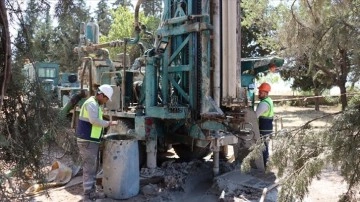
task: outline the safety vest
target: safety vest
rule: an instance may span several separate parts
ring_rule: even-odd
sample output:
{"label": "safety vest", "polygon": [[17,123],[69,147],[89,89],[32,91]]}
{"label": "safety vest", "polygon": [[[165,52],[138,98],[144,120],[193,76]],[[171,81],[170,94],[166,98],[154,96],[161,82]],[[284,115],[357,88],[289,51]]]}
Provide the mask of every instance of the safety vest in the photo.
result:
{"label": "safety vest", "polygon": [[94,125],[90,123],[89,119],[89,115],[88,111],[86,107],[89,103],[93,102],[97,103],[98,107],[98,118],[103,121],[103,114],[102,109],[98,104],[94,97],[93,96],[91,97],[85,101],[80,110],[79,120],[77,125],[77,129],[76,134],[77,132],[77,137],[84,140],[88,140],[94,142],[100,142],[100,140],[102,133],[102,127],[100,126]]}
{"label": "safety vest", "polygon": [[264,134],[263,135],[267,134],[272,133],[273,127],[273,122],[274,110],[273,101],[271,100],[272,99],[268,97],[260,101],[260,103],[266,103],[268,106],[268,110],[259,116],[259,126],[260,134]]}

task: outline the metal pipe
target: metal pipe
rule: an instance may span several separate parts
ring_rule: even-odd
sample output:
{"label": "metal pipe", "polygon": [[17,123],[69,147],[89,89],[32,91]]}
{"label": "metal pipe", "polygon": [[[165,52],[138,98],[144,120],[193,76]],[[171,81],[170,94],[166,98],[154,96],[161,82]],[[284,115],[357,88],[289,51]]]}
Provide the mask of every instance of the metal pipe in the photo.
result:
{"label": "metal pipe", "polygon": [[125,96],[126,74],[126,55],[127,49],[127,45],[126,41],[124,45],[123,66],[123,75],[121,81],[122,81],[121,84],[121,111],[125,111],[124,106],[125,108]]}
{"label": "metal pipe", "polygon": [[[236,37],[237,37],[236,56],[236,72],[237,94],[237,98],[242,98],[241,95],[241,87],[242,89],[241,82],[241,31],[239,31]],[[235,7],[234,5],[237,14],[236,15],[236,26],[235,24],[236,30],[241,30],[241,11],[240,7],[241,1],[239,0],[237,0],[235,4],[237,5]],[[247,97],[246,93],[245,96],[246,97]]]}
{"label": "metal pipe", "polygon": [[180,16],[182,17],[177,17],[169,19],[167,19],[164,23],[169,25],[174,24],[182,23],[189,20],[190,18],[190,16]]}
{"label": "metal pipe", "polygon": [[[201,92],[201,113],[206,113],[208,109],[207,102],[204,102],[205,99],[210,96],[210,43],[210,31],[208,30],[203,30],[201,33],[201,52],[202,56],[201,61]],[[202,13],[204,14],[208,13],[210,10],[209,0],[202,0],[202,8],[203,6]],[[210,19],[208,18],[204,18],[204,22],[206,23],[210,23]]]}
{"label": "metal pipe", "polygon": [[139,12],[140,6],[143,2],[143,0],[138,0],[136,5],[135,8],[135,26],[137,26],[139,22]]}
{"label": "metal pipe", "polygon": [[220,175],[219,174],[219,149],[215,149],[217,150],[213,151],[213,164],[214,162],[213,168],[213,172],[214,176]]}
{"label": "metal pipe", "polygon": [[116,40],[114,41],[113,41],[101,44],[91,44],[91,45],[75,47],[74,50],[75,53],[88,52],[92,52],[98,50],[102,48],[109,47],[118,47],[122,45],[123,45],[124,41]]}
{"label": "metal pipe", "polygon": [[149,57],[145,58],[147,59],[145,71],[145,76],[146,74],[145,81],[145,111],[147,114],[147,110],[151,107],[155,106],[156,105],[157,97],[157,74],[156,69],[154,65],[155,62],[153,57]]}
{"label": "metal pipe", "polygon": [[222,1],[221,4],[222,5],[221,16],[222,19],[221,24],[222,27],[220,28],[222,31],[221,30],[222,38],[222,57],[221,55],[222,61],[222,65],[221,63],[222,71],[222,96],[221,94],[222,99],[229,97],[229,85],[228,80],[229,80],[227,72],[229,71],[228,68],[229,64],[228,63],[229,48],[228,47],[228,34],[225,32],[223,30],[228,30],[228,22],[227,18],[228,8],[227,3],[228,5],[228,1]]}
{"label": "metal pipe", "polygon": [[220,106],[221,92],[221,65],[220,67],[221,61],[221,31],[221,25],[220,21],[221,9],[221,2],[219,1],[213,1],[213,6],[215,10],[213,12],[212,19],[214,27],[213,32],[213,39],[212,37],[213,43],[213,57],[214,65],[213,69],[214,71],[212,79],[213,81],[213,90],[212,90],[215,102],[216,102],[217,106]]}
{"label": "metal pipe", "polygon": [[186,21],[191,20],[196,18],[209,17],[209,15],[201,14],[203,15],[190,15],[177,17],[171,18],[165,21],[164,23],[167,24],[173,24],[182,23]]}
{"label": "metal pipe", "polygon": [[147,163],[147,168],[151,168],[149,169],[156,168],[157,166],[156,162],[157,154],[157,138],[154,138],[154,140],[150,139],[146,141],[146,148],[147,156],[147,160],[146,165]]}
{"label": "metal pipe", "polygon": [[91,57],[83,57],[83,61],[85,61],[83,68],[82,74],[81,75],[81,79],[82,77],[80,84],[81,82],[80,89],[83,90],[83,82],[85,71],[86,71],[87,63],[90,62],[90,66],[91,65],[89,69],[89,84],[88,88],[89,88],[90,95],[92,95],[93,90],[92,89],[92,69],[93,61]]}
{"label": "metal pipe", "polygon": [[135,28],[135,38],[129,39],[124,39],[130,44],[134,44],[138,42],[140,38],[141,27],[139,21],[139,11],[140,7],[144,0],[138,0],[138,1],[135,7],[135,20],[134,24]]}

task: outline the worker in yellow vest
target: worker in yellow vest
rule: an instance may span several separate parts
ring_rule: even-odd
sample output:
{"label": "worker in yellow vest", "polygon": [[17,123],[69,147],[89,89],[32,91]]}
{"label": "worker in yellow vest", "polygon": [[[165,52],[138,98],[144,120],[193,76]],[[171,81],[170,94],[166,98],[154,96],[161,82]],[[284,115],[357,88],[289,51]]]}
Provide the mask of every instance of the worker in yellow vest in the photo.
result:
{"label": "worker in yellow vest", "polygon": [[274,107],[273,102],[271,98],[268,95],[271,89],[271,86],[267,83],[262,83],[258,88],[258,97],[260,101],[256,109],[256,113],[259,123],[259,128],[260,134],[263,138],[265,145],[265,151],[264,149],[263,154],[264,166],[266,167],[267,162],[269,157],[269,150],[268,143],[266,140],[266,135],[270,135],[273,131],[273,127]]}
{"label": "worker in yellow vest", "polygon": [[88,98],[82,106],[80,110],[79,118],[76,132],[77,138],[77,144],[79,148],[80,155],[82,159],[83,167],[83,186],[84,192],[83,201],[91,201],[97,199],[104,198],[104,194],[96,192],[95,183],[96,181],[97,165],[99,146],[104,127],[106,127],[117,124],[117,121],[109,121],[103,120],[103,112],[101,106],[111,99],[113,92],[113,88],[109,85],[105,84],[100,86],[99,86],[98,90],[95,95]]}

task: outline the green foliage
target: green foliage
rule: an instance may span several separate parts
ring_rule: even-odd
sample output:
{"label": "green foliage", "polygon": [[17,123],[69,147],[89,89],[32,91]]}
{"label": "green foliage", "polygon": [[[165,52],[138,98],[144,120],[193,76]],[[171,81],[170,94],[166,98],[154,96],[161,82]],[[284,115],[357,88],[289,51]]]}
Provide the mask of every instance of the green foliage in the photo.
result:
{"label": "green foliage", "polygon": [[116,0],[112,5],[118,8],[121,7],[128,8],[132,7],[133,9],[134,5],[132,5],[131,0]]}
{"label": "green foliage", "polygon": [[[42,169],[45,165],[43,163],[44,148],[58,142],[54,139],[59,136],[63,138],[65,134],[63,125],[70,125],[67,120],[59,116],[59,109],[53,106],[49,96],[43,89],[40,83],[34,82],[27,83],[19,68],[14,68],[10,85],[12,87],[7,90],[7,98],[4,103],[1,115],[3,117],[0,122],[0,139],[2,143],[0,145],[0,158],[1,166],[0,179],[7,179],[4,171],[11,171],[11,176],[20,179],[25,182],[30,180],[39,181],[43,181],[45,175]],[[5,192],[5,186],[0,186],[0,198],[5,201],[15,196]],[[13,184],[13,194],[19,193],[21,187]],[[27,172],[32,173],[31,178],[26,174]]]}
{"label": "green foliage", "polygon": [[55,16],[58,20],[58,25],[55,30],[53,41],[51,48],[51,54],[53,55],[54,61],[57,61],[60,65],[61,71],[66,72],[76,72],[79,64],[78,56],[72,52],[73,50],[79,42],[79,30],[81,22],[87,22],[90,20],[89,13],[89,9],[85,5],[85,0],[77,0],[71,1],[59,0],[55,7]]}
{"label": "green foliage", "polygon": [[111,24],[112,23],[110,9],[106,2],[108,1],[106,0],[100,0],[98,4],[97,10],[95,12],[97,15],[97,21],[99,26],[99,30],[101,34],[107,36],[109,32]]}
{"label": "green foliage", "polygon": [[360,95],[356,94],[357,95],[352,96],[350,100],[349,101],[349,107],[360,106]]}
{"label": "green foliage", "polygon": [[267,45],[269,44],[264,43],[264,39],[268,36],[271,31],[275,31],[272,29],[267,31],[265,27],[258,23],[260,21],[254,20],[254,13],[260,12],[262,13],[265,8],[264,7],[268,1],[257,2],[257,10],[253,10],[252,8],[254,1],[242,1],[241,4],[242,19],[241,22],[241,53],[242,57],[253,57],[269,55],[273,48]]}
{"label": "green foliage", "polygon": [[296,130],[276,136],[274,140],[274,151],[271,158],[270,165],[278,169],[278,175],[282,180],[282,188],[279,194],[279,201],[291,201],[295,198],[303,199],[303,198],[308,192],[308,188],[313,178],[319,175],[328,157],[328,154],[325,148],[326,144],[324,135],[316,134],[309,128],[309,124],[307,124]]}
{"label": "green foliage", "polygon": [[260,1],[243,1],[243,6],[246,14],[243,25],[248,26],[255,24],[259,27],[263,28],[268,35],[264,35],[264,40],[260,41],[278,52],[282,57],[287,58],[288,64],[284,66],[292,68],[283,74],[285,78],[294,78],[295,82],[294,88],[301,88],[306,90],[313,89],[316,94],[334,85],[340,87],[342,96],[341,100],[343,109],[347,106],[346,91],[345,85],[348,78],[353,82],[359,78],[359,56],[360,44],[358,39],[359,33],[359,18],[354,16],[359,16],[360,6],[358,1],[295,1],[287,3],[281,3],[275,7],[268,6],[268,0]]}
{"label": "green foliage", "polygon": [[263,48],[259,42],[259,36],[261,33],[260,29],[255,25],[253,25],[248,28],[246,27],[242,27],[241,42],[241,55],[244,57],[255,57],[268,55],[272,51],[268,48]]}
{"label": "green foliage", "polygon": [[359,49],[359,43],[355,39],[358,33],[352,25],[358,24],[357,18],[352,17],[359,15],[356,7],[360,6],[354,1],[337,2],[323,1],[314,1],[307,3],[302,2],[297,5],[293,4],[289,10],[284,12],[289,16],[289,20],[283,23],[279,30],[279,38],[286,50],[283,54],[289,57],[299,65],[304,65],[307,69],[307,73],[313,80],[314,89],[320,91],[333,85],[339,86],[343,97],[342,101],[343,109],[347,106],[346,98],[346,90],[345,86],[349,73],[354,71],[357,65],[351,66],[354,56],[358,58],[358,51],[352,52]]}
{"label": "green foliage", "polygon": [[[21,182],[25,182],[42,181],[45,176],[42,169],[44,165],[43,159],[45,147],[52,151],[54,145],[61,139],[65,142],[71,133],[63,126],[69,126],[69,121],[63,117],[59,117],[59,108],[55,107],[52,98],[39,82],[33,82],[27,81],[21,71],[24,63],[24,59],[27,58],[31,61],[41,61],[46,59],[49,54],[54,54],[53,50],[56,49],[59,58],[64,55],[58,43],[55,49],[53,42],[54,40],[51,24],[50,9],[48,1],[32,0],[28,2],[27,9],[23,12],[18,12],[22,9],[18,1],[7,1],[7,5],[10,9],[11,18],[9,20],[18,20],[19,24],[18,34],[15,39],[13,49],[14,57],[14,64],[12,70],[10,86],[6,92],[6,98],[2,104],[0,127],[0,179],[1,183],[0,190],[0,195],[1,201],[12,201],[17,200],[24,190],[20,190],[22,187],[17,184],[10,184],[13,193],[9,193],[3,182],[11,177],[16,177]],[[63,17],[72,20],[77,19],[78,15],[66,13],[68,10],[65,6],[74,2],[64,1],[63,10],[63,14],[58,10],[59,15],[68,15],[69,18]],[[69,34],[63,25],[60,30],[64,31],[64,35]],[[72,52],[72,48],[65,51]],[[31,176],[25,174],[31,172]]]}
{"label": "green foliage", "polygon": [[[301,127],[281,131],[272,139],[273,145],[272,154],[270,157],[269,167],[277,170],[277,175],[280,181],[281,187],[278,200],[279,202],[302,200],[309,191],[309,186],[314,178],[318,178],[323,170],[331,166],[335,168],[339,169],[341,175],[348,184],[348,189],[340,199],[342,201],[355,201],[354,194],[357,190],[357,186],[360,185],[360,159],[358,158],[360,145],[360,109],[359,105],[355,105],[344,111],[332,114],[326,114],[322,117],[309,121]],[[263,142],[259,141],[250,149],[254,150],[244,160],[242,167],[245,170],[250,166],[250,161],[260,154],[262,143]],[[328,129],[320,130],[316,130],[311,126],[311,122],[318,119],[327,118],[328,121],[330,116],[334,118],[332,124]]]}
{"label": "green foliage", "polygon": [[242,32],[245,32],[244,38],[253,35],[255,37],[250,37],[244,41],[246,45],[245,50],[249,48],[254,45],[259,46],[254,50],[258,49],[260,54],[268,54],[272,51],[278,51],[282,48],[276,36],[278,31],[277,30],[278,24],[284,19],[280,11],[279,13],[279,8],[275,8],[270,6],[270,0],[261,0],[257,1],[247,0],[242,0],[241,3],[242,10],[244,14],[241,22],[242,28]]}
{"label": "green foliage", "polygon": [[332,150],[331,151],[331,159],[333,164],[339,165],[341,174],[349,185],[349,189],[353,188],[360,183],[360,176],[357,174],[360,173],[360,159],[358,158],[360,145],[360,115],[359,106],[356,106],[345,111],[342,115],[335,118],[334,123],[330,131],[325,131],[329,133],[328,142],[329,146]]}
{"label": "green foliage", "polygon": [[[42,4],[38,1],[32,0],[28,2],[27,8],[23,14],[15,14],[19,20],[19,27],[17,35],[14,42],[14,53],[15,57],[14,64],[18,67],[22,67],[24,63],[25,59],[31,59],[34,61],[42,61],[46,59],[49,51],[50,38],[52,33],[51,29],[52,29],[50,21],[50,6],[47,4]],[[30,51],[32,50],[38,50],[36,51]]]}
{"label": "green foliage", "polygon": [[145,16],[152,16],[160,18],[162,10],[162,0],[147,0],[149,1],[144,1],[141,6],[143,9]]}
{"label": "green foliage", "polygon": [[[112,12],[112,17],[114,20],[110,30],[108,36],[104,36],[100,38],[100,42],[107,42],[117,40],[122,40],[130,38],[134,36],[134,13],[128,9],[123,7],[119,7],[116,11]],[[148,32],[153,33],[156,29],[159,23],[160,19],[150,16],[146,17],[142,11],[139,16],[139,21],[140,19],[141,24],[146,25]],[[137,46],[127,46],[127,52],[130,56],[131,60],[133,60],[141,55],[142,55]],[[147,48],[151,47],[153,39],[147,35],[141,34],[141,41],[145,46]],[[118,53],[124,52],[124,47],[112,48],[110,52],[113,59]]]}

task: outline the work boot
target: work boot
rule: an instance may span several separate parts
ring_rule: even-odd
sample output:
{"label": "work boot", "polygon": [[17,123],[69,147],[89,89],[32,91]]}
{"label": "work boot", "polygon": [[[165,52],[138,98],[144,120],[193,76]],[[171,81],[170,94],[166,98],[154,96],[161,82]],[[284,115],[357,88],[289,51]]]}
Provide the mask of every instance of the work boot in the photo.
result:
{"label": "work boot", "polygon": [[83,202],[87,202],[94,201],[97,199],[102,199],[106,198],[105,194],[102,192],[89,192],[91,193],[84,194],[83,198]]}

